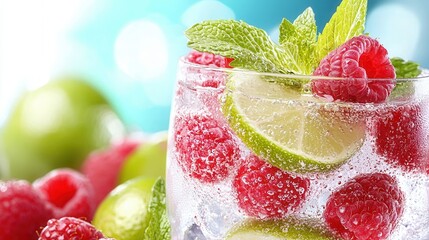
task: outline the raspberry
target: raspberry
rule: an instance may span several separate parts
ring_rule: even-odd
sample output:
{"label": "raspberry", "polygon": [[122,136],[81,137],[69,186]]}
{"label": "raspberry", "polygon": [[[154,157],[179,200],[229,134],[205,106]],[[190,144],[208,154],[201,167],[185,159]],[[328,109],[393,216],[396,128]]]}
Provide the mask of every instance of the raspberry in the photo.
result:
{"label": "raspberry", "polygon": [[4,182],[0,181],[0,239],[14,240],[37,239],[37,230],[44,226],[48,220],[52,217],[52,212],[47,207],[34,188],[26,181],[21,180],[19,181],[10,181]]}
{"label": "raspberry", "polygon": [[372,173],[359,175],[349,181],[329,197],[323,216],[329,228],[346,240],[350,239],[357,240],[370,240],[387,239],[396,226],[403,212],[404,206],[404,194],[399,188],[397,181],[392,177],[383,173]]}
{"label": "raspberry", "polygon": [[217,67],[226,68],[231,68],[230,63],[231,63],[233,59],[217,55],[211,53],[203,52],[193,50],[186,56],[186,60],[192,63],[200,64],[201,65]]}
{"label": "raspberry", "polygon": [[60,240],[64,239],[83,240],[98,240],[105,239],[102,233],[96,229],[93,225],[83,220],[77,218],[71,217],[64,217],[59,219],[50,219],[47,224],[43,229],[39,236],[39,240]]}
{"label": "raspberry", "polygon": [[87,178],[78,172],[70,169],[58,169],[50,172],[46,175],[33,183],[33,186],[41,192],[41,197],[48,202],[48,207],[52,209],[54,218],[59,218],[67,216],[72,217],[83,218],[89,221],[91,220],[95,210],[95,205],[93,187]]}
{"label": "raspberry", "polygon": [[233,187],[237,197],[239,206],[249,216],[260,218],[282,218],[300,207],[306,198],[310,184],[308,179],[292,175],[276,167],[275,167],[255,156],[251,155],[240,167],[233,181]]}
{"label": "raspberry", "polygon": [[[230,65],[233,59],[209,53],[196,51],[192,50],[185,58],[189,62],[201,65],[213,67],[228,68],[232,68]],[[202,75],[203,81],[200,83],[202,87],[206,87],[217,88],[224,86],[226,79],[226,75],[221,72],[217,72],[208,70],[206,71],[199,71]]]}
{"label": "raspberry", "polygon": [[420,171],[425,171],[428,166],[428,151],[426,147],[429,140],[425,134],[424,117],[423,108],[417,104],[413,104],[411,105],[407,105],[389,108],[388,112],[380,116],[376,121],[374,127],[376,152],[380,155],[385,157],[390,164],[400,167],[406,171],[411,171],[415,170]]}
{"label": "raspberry", "polygon": [[[228,76],[225,71],[219,69],[217,70],[213,68],[233,68],[229,65],[233,59],[209,53],[192,50],[184,59],[188,62],[210,67],[210,68],[192,65],[186,67],[186,76],[185,85],[179,85],[175,96],[182,96],[185,91],[189,93],[197,93],[195,97],[201,101],[202,105],[206,107],[209,112],[215,115],[219,115],[221,114],[220,110],[219,99],[224,90]],[[196,92],[194,87],[202,87],[203,89],[199,88]]]}
{"label": "raspberry", "polygon": [[120,171],[124,162],[127,158],[139,145],[139,141],[130,140],[126,140],[119,144],[111,146],[109,149],[96,151],[90,154],[85,161],[82,167],[82,171],[92,184],[94,189],[95,201],[96,206],[106,197],[108,193],[116,187],[118,183],[118,179]]}
{"label": "raspberry", "polygon": [[227,125],[220,122],[215,119],[210,115],[187,115],[177,117],[174,126],[174,142],[177,152],[176,156],[184,172],[201,181],[209,183],[221,181],[228,175],[231,169],[240,156],[239,152],[239,148],[234,139]]}
{"label": "raspberry", "polygon": [[362,35],[351,39],[330,53],[324,58],[314,72],[313,75],[318,76],[341,77],[347,80],[327,80],[319,79],[312,81],[312,92],[317,96],[339,101],[367,103],[369,102],[376,103],[385,101],[390,94],[394,86],[395,70],[387,54],[387,51],[378,41],[367,36]]}

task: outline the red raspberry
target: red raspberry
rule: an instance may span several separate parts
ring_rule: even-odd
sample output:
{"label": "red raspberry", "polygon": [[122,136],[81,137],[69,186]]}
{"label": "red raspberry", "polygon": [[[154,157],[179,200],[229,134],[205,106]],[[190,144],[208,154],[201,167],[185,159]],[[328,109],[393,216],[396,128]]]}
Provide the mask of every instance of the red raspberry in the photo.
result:
{"label": "red raspberry", "polygon": [[306,198],[310,184],[308,179],[292,175],[278,168],[273,166],[257,157],[252,154],[240,167],[233,181],[233,186],[238,202],[239,207],[249,216],[260,218],[283,218],[288,214],[299,208]]}
{"label": "red raspberry", "polygon": [[427,169],[429,162],[427,161],[428,155],[427,143],[429,140],[423,124],[425,123],[423,109],[421,105],[415,104],[410,105],[406,105],[389,108],[388,112],[381,115],[376,121],[374,126],[376,151],[379,155],[384,156],[389,163],[400,167],[404,170],[408,171],[419,170],[424,171]]}
{"label": "red raspberry", "polygon": [[231,169],[240,157],[240,151],[227,125],[221,123],[209,115],[195,115],[191,116],[187,115],[177,117],[174,126],[174,142],[177,152],[176,156],[184,172],[201,181],[210,183],[220,181],[227,177]]}
{"label": "red raspberry", "polygon": [[[200,52],[192,50],[185,58],[187,61],[201,65],[213,67],[228,68],[232,68],[230,65],[233,59],[209,53],[204,52]],[[225,85],[226,75],[221,72],[216,72],[208,70],[206,71],[200,71],[203,80],[200,84],[204,87],[218,88]]]}
{"label": "red raspberry", "polygon": [[39,236],[39,240],[61,240],[65,239],[76,240],[98,240],[105,239],[102,233],[96,229],[93,225],[83,220],[77,218],[71,217],[64,217],[59,219],[50,219],[47,224],[43,229]]}
{"label": "red raspberry", "polygon": [[326,80],[320,79],[312,81],[312,90],[314,95],[334,100],[365,103],[371,102],[376,103],[385,101],[390,94],[394,86],[395,70],[387,54],[387,50],[376,40],[364,35],[351,39],[326,56],[314,72],[313,75],[318,76],[341,77],[347,80]]}
{"label": "red raspberry", "polygon": [[72,217],[83,218],[89,221],[92,219],[95,209],[95,205],[93,187],[87,178],[78,172],[70,169],[59,169],[49,172],[48,174],[34,182],[33,186],[41,192],[42,198],[48,202],[48,207],[53,210],[54,218],[59,218],[67,216]]}
{"label": "red raspberry", "polygon": [[400,189],[396,180],[392,177],[383,173],[372,173],[360,175],[352,179],[330,196],[327,202],[326,208],[323,214],[325,220],[329,228],[346,240],[370,240],[387,239],[396,226],[404,210],[404,194]]}
{"label": "red raspberry", "polygon": [[232,58],[228,58],[210,53],[205,52],[201,52],[193,50],[186,56],[186,60],[190,62],[202,65],[209,66],[225,68],[231,68],[230,63],[231,63],[233,59]]}
{"label": "red raspberry", "polygon": [[52,212],[47,207],[34,188],[27,182],[22,180],[20,181],[10,181],[4,182],[0,181],[0,239],[14,240],[37,239],[37,231],[46,224],[46,223],[52,216]]}
{"label": "red raspberry", "polygon": [[[181,96],[185,91],[189,93],[196,93],[195,97],[201,101],[203,106],[205,106],[209,112],[215,115],[219,115],[221,114],[220,110],[219,99],[224,90],[228,76],[225,71],[219,69],[215,71],[215,68],[233,68],[229,65],[233,59],[209,53],[192,50],[185,58],[186,61],[204,66],[196,66],[194,65],[188,66],[184,69],[186,80],[185,79],[186,85],[179,85],[175,96]],[[204,90],[195,91],[195,86],[203,87]],[[208,65],[210,68],[203,67]],[[190,89],[186,89],[186,87],[190,87]]]}
{"label": "red raspberry", "polygon": [[108,193],[116,187],[118,183],[119,174],[123,164],[129,155],[139,146],[139,142],[135,140],[127,140],[119,144],[113,145],[108,149],[96,151],[90,154],[83,164],[82,169],[83,174],[87,177],[92,184],[94,189],[96,207],[106,197]]}

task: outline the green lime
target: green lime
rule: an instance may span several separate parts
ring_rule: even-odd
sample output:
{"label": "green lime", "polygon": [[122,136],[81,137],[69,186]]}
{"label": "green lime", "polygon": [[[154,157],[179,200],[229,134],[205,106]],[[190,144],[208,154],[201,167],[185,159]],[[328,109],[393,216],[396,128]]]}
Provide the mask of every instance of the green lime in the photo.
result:
{"label": "green lime", "polygon": [[297,220],[287,219],[280,220],[248,220],[234,228],[228,233],[226,239],[229,240],[281,240],[287,239],[288,240],[329,240],[336,239],[325,229],[318,226],[318,224],[313,221],[306,222]]}
{"label": "green lime", "polygon": [[109,145],[114,138],[120,138],[124,136],[125,128],[122,122],[105,97],[95,88],[83,80],[69,77],[52,81],[41,87],[30,92],[23,94],[14,107],[7,120],[0,137],[0,142],[3,146],[4,156],[7,162],[8,169],[6,178],[16,178],[33,180],[56,168],[64,167],[79,168],[88,153],[95,149],[101,148]]}
{"label": "green lime", "polygon": [[149,222],[148,208],[151,200],[152,193],[152,189],[157,179],[140,177],[126,182],[116,187],[102,202],[97,209],[92,224],[106,236],[118,240],[138,240],[143,239],[145,231],[148,226]]}
{"label": "green lime", "polygon": [[283,169],[296,172],[307,172],[329,170],[343,163],[353,155],[361,146],[365,137],[365,125],[363,121],[347,121],[347,118],[338,117],[339,112],[333,108],[329,110],[325,108],[328,103],[323,103],[310,95],[304,95],[299,92],[284,85],[264,80],[259,75],[240,73],[236,73],[230,76],[222,109],[233,130],[252,151],[272,164]]}
{"label": "green lime", "polygon": [[[8,176],[10,175],[9,172],[8,162],[5,160],[3,147],[2,140],[0,137],[0,178],[0,179],[4,179]],[[0,129],[0,136],[2,135],[2,133],[3,129],[1,127]]]}
{"label": "green lime", "polygon": [[166,165],[167,139],[168,135],[165,131],[154,134],[126,159],[121,171],[120,170],[119,182],[122,183],[133,178],[141,176],[157,178],[160,177],[165,177]]}

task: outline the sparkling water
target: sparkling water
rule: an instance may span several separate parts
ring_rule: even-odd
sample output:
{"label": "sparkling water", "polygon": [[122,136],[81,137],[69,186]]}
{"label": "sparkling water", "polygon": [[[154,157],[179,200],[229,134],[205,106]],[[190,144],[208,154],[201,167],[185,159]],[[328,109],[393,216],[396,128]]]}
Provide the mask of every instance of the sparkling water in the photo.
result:
{"label": "sparkling water", "polygon": [[[228,115],[223,113],[221,107],[227,90],[224,83],[229,80],[230,73],[183,63],[179,68],[177,89],[172,108],[167,164],[167,201],[173,239],[197,240],[224,239],[233,228],[250,217],[239,206],[236,195],[232,188],[234,179],[241,161],[253,153],[228,125]],[[323,214],[329,195],[359,174],[381,172],[394,177],[405,197],[403,211],[395,228],[388,238],[392,240],[403,239],[429,239],[429,190],[429,94],[421,89],[428,89],[428,79],[421,79],[411,83],[416,91],[390,99],[384,103],[374,104],[348,104],[314,101],[291,101],[287,103],[293,107],[301,107],[305,114],[314,115],[323,112],[334,122],[343,121],[351,123],[351,127],[361,126],[365,133],[360,146],[347,161],[335,169],[324,171],[294,173],[309,179],[310,183],[308,194],[300,207],[287,214],[296,218],[309,219],[317,219],[324,223]],[[177,124],[179,118],[185,116],[194,119],[203,119],[194,116],[209,116],[219,124],[219,129],[228,129],[240,152],[235,158],[233,163],[227,165],[220,178],[208,180],[197,175],[199,164],[183,164],[183,157],[197,157],[198,151],[190,150],[189,155],[177,146],[192,146],[191,143],[182,144],[177,141],[192,141],[192,138],[177,138],[177,133],[186,135],[189,131],[182,131],[183,125]],[[201,139],[195,138],[196,148],[205,148],[201,145]],[[284,101],[272,103],[284,108]],[[205,125],[201,123],[201,130],[203,135]],[[212,176],[209,168],[205,176]],[[407,159],[405,163],[395,158]],[[268,119],[277,113],[273,112],[267,118]],[[208,156],[206,165],[210,165]],[[270,194],[268,191],[259,194]],[[194,169],[186,169],[190,165]],[[382,129],[382,133],[376,131]]]}

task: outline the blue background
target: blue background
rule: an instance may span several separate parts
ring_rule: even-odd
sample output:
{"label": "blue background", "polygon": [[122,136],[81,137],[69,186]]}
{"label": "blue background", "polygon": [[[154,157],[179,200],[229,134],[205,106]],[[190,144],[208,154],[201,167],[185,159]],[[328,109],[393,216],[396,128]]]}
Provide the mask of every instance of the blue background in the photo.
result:
{"label": "blue background", "polygon": [[[81,75],[102,90],[116,107],[130,129],[153,132],[167,129],[178,58],[188,52],[183,31],[192,24],[207,19],[239,19],[264,29],[275,39],[278,35],[277,28],[283,17],[292,20],[310,5],[316,15],[316,20],[320,32],[341,1],[301,0],[288,1],[278,0],[252,1],[244,0],[183,0],[179,1],[159,0],[91,0],[61,1],[47,0],[42,4],[19,0],[5,0],[0,3],[0,37],[0,117],[0,125],[4,121],[18,96],[23,92],[37,87],[58,75],[68,74]],[[423,67],[429,67],[428,27],[429,17],[425,10],[429,8],[429,2],[424,0],[414,1],[377,0],[369,2],[366,32],[378,39],[388,49],[391,56],[398,56],[419,62]]]}

